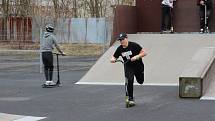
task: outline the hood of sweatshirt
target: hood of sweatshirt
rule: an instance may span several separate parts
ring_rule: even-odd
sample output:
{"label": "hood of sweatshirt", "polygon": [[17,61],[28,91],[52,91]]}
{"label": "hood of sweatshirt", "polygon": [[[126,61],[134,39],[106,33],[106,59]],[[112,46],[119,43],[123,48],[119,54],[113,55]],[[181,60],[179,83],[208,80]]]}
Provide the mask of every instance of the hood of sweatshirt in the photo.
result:
{"label": "hood of sweatshirt", "polygon": [[45,32],[44,35],[45,38],[49,37],[49,36],[53,34],[50,32]]}

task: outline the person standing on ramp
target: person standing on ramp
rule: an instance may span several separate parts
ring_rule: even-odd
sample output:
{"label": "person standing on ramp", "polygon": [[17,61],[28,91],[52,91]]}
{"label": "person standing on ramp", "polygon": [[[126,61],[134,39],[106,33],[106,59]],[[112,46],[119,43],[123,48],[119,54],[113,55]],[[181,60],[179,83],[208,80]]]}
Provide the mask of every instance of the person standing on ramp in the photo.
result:
{"label": "person standing on ramp", "polygon": [[209,27],[208,27],[211,14],[212,10],[212,0],[197,0],[197,4],[199,7],[200,23],[200,33],[209,33]]}
{"label": "person standing on ramp", "polygon": [[144,64],[142,60],[142,57],[146,56],[146,51],[138,44],[137,43],[128,41],[128,37],[127,34],[123,33],[121,33],[117,38],[121,45],[118,47],[110,59],[111,63],[115,63],[117,59],[121,56],[122,57],[124,62],[128,62],[124,65],[127,66],[123,69],[125,69],[125,77],[127,78],[128,82],[127,86],[128,96],[129,96],[128,101],[130,105],[135,105],[134,100],[133,94],[133,90],[134,76],[135,76],[137,81],[139,84],[143,84],[144,80]]}
{"label": "person standing on ramp", "polygon": [[161,1],[162,11],[161,26],[161,34],[167,32],[173,33],[173,26],[172,21],[173,15],[172,17],[173,13],[172,14],[173,10],[173,2],[177,0],[163,0]]}

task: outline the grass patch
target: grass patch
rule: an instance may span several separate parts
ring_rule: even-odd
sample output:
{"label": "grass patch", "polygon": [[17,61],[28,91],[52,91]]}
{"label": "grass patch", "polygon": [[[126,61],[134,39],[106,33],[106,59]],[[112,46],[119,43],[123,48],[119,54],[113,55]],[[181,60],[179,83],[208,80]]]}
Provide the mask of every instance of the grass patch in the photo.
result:
{"label": "grass patch", "polygon": [[[99,56],[103,54],[106,49],[107,51],[108,45],[104,46],[103,44],[60,44],[60,48],[69,56]],[[33,56],[37,56],[38,51],[22,51],[25,50],[39,50],[39,43],[35,43],[19,45],[13,45],[13,43],[0,43],[0,50],[21,50],[19,51],[4,51],[0,52],[1,55],[23,55],[32,57]],[[53,50],[56,51],[56,50],[57,49]]]}
{"label": "grass patch", "polygon": [[61,47],[64,52],[68,55],[77,56],[98,56],[104,53],[102,52],[105,50],[106,50],[104,46],[100,44],[62,44]]}

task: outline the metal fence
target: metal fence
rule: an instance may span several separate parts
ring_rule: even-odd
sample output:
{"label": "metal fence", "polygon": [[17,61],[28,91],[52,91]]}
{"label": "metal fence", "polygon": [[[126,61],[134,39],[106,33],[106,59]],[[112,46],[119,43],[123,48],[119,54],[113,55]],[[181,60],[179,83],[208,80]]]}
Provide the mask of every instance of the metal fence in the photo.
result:
{"label": "metal fence", "polygon": [[[102,18],[72,18],[70,19],[58,19],[58,20],[55,25],[55,33],[59,43],[101,43],[99,44],[106,43],[110,44],[109,43],[111,39],[113,27],[113,23],[112,19]],[[33,40],[34,42],[38,41],[41,34],[40,33],[40,29],[44,30],[44,28],[38,28],[36,24],[33,24]],[[45,23],[51,23],[49,22],[44,22],[44,26],[43,27],[45,26]]]}
{"label": "metal fence", "polygon": [[[55,23],[55,32],[54,32],[58,41],[58,43],[70,43],[93,44],[91,43],[96,44],[109,45],[111,39],[113,28],[113,23],[112,19],[106,18],[73,18],[69,19],[58,19]],[[7,42],[7,46],[12,46],[17,49],[34,49],[34,47],[26,47],[35,44],[39,45],[40,39],[43,34],[44,30],[44,26],[48,23],[52,23],[49,19],[45,18],[37,17],[33,19],[29,18],[25,19],[17,18],[10,18],[8,21],[7,30],[0,31],[0,39],[1,43],[6,42]]]}

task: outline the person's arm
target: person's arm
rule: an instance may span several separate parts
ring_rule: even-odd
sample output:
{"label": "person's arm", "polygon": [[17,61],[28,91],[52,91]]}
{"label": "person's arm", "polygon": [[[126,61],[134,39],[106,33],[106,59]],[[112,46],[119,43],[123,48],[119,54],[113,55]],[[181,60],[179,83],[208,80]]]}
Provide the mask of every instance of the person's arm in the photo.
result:
{"label": "person's arm", "polygon": [[60,49],[60,47],[57,42],[55,37],[53,35],[53,41],[56,48],[58,52],[59,52],[63,55],[67,55]]}
{"label": "person's arm", "polygon": [[111,63],[115,63],[117,59],[118,59],[120,55],[120,51],[119,46],[111,57],[110,61]]}
{"label": "person's arm", "polygon": [[145,49],[141,49],[140,53],[139,54],[134,56],[134,57],[131,58],[131,61],[134,61],[142,58],[148,54],[146,53]]}
{"label": "person's arm", "polygon": [[66,54],[61,50],[59,45],[57,43],[55,46],[58,51],[59,52],[64,55]]}
{"label": "person's arm", "polygon": [[116,58],[112,55],[111,59],[110,60],[111,63],[115,63],[116,62]]}

